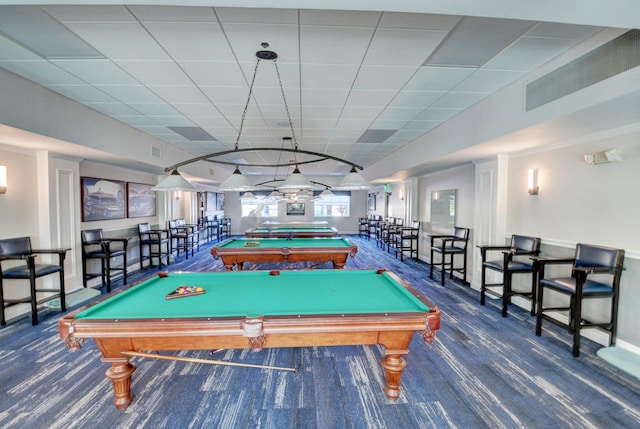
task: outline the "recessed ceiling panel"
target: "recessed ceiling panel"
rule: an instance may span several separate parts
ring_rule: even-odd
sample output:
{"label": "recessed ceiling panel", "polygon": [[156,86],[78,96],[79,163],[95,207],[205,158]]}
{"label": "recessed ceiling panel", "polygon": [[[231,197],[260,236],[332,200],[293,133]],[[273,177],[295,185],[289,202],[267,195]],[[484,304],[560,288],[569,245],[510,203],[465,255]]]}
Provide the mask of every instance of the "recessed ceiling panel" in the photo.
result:
{"label": "recessed ceiling panel", "polygon": [[570,39],[561,39],[545,37],[531,37],[527,36],[520,39],[486,63],[482,68],[505,70],[528,71],[549,61],[577,44],[577,41]]}
{"label": "recessed ceiling panel", "polygon": [[479,67],[529,30],[534,24],[534,22],[491,18],[475,17],[464,17],[445,41],[428,60],[425,65],[455,66],[466,67]]}
{"label": "recessed ceiling panel", "polygon": [[35,6],[3,6],[0,15],[0,31],[45,58],[102,58],[102,54],[67,28]]}
{"label": "recessed ceiling panel", "polygon": [[201,128],[199,127],[180,127],[170,126],[168,128],[180,135],[191,141],[212,141],[216,140],[215,138]]}
{"label": "recessed ceiling panel", "polygon": [[398,131],[394,129],[393,130],[377,129],[367,129],[357,141],[357,143],[382,143]]}

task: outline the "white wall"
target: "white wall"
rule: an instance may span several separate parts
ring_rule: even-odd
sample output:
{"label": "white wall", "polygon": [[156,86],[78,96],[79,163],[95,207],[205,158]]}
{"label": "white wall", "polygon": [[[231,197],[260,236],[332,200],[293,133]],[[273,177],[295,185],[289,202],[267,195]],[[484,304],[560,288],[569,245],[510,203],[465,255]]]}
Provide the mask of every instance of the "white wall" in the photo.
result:
{"label": "white wall", "polygon": [[[615,130],[603,135],[586,136],[582,141],[542,152],[525,154],[510,158],[509,164],[507,204],[507,235],[515,233],[542,237],[542,253],[553,256],[572,256],[577,242],[625,249],[625,270],[621,278],[618,336],[619,344],[640,348],[640,313],[637,309],[640,304],[640,224],[637,220],[640,209],[640,194],[637,189],[640,179],[640,127],[633,129]],[[589,166],[582,158],[585,153],[607,150],[613,148],[621,148],[625,159],[621,162]],[[527,192],[526,176],[528,168],[538,168],[539,196],[530,196]],[[584,310],[593,314],[607,314],[608,307],[593,299]]]}
{"label": "white wall", "polygon": [[421,229],[422,239],[419,245],[421,260],[430,261],[430,242],[429,235],[432,231],[430,214],[431,200],[431,192],[449,189],[456,189],[456,217],[455,222],[456,226],[471,228],[467,252],[469,272],[473,262],[473,236],[474,214],[475,184],[475,167],[472,163],[445,171],[422,176],[418,180],[418,196],[419,218],[421,222]]}

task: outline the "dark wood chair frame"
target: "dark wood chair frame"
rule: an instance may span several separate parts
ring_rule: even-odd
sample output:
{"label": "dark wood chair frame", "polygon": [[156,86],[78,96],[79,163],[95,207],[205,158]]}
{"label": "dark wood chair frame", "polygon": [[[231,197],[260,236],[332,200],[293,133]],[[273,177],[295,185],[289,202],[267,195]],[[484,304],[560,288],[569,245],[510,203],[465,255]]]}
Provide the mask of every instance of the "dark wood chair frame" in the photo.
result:
{"label": "dark wood chair frame", "polygon": [[189,258],[189,251],[193,257],[196,247],[199,251],[199,234],[197,228],[193,225],[187,225],[184,221],[184,219],[168,220],[168,226],[170,242],[170,250],[173,255],[174,251],[179,258],[181,250],[185,253],[186,260]]}
{"label": "dark wood chair frame", "polygon": [[[461,227],[454,226],[453,234],[445,235],[430,235],[430,242],[431,246],[430,255],[430,279],[433,279],[434,270],[440,272],[441,276],[441,285],[445,284],[446,273],[448,269],[450,279],[454,279],[454,272],[460,272],[462,275],[462,281],[464,285],[469,285],[467,278],[467,249],[470,229]],[[462,266],[455,266],[455,255],[462,255]],[[440,261],[436,263],[434,260],[434,253],[440,254]]]}
{"label": "dark wood chair frame", "polygon": [[[530,311],[532,316],[535,315],[536,295],[537,266],[531,257],[540,255],[541,238],[518,235],[513,234],[511,238],[511,244],[507,246],[479,246],[482,258],[481,293],[480,305],[485,305],[485,298],[486,294],[502,298],[502,317],[508,317],[508,306],[511,302],[513,296],[523,296],[529,299],[531,303]],[[513,291],[512,286],[512,280],[513,274],[521,274],[530,273],[532,278],[530,291]],[[486,283],[486,272],[487,268],[502,273],[502,283]],[[502,252],[503,258],[499,260],[487,260],[488,253],[496,251]]]}
{"label": "dark wood chair frame", "polygon": [[[68,249],[32,249],[30,237],[20,237],[0,240],[0,306],[0,325],[6,325],[5,308],[22,303],[30,303],[31,309],[32,325],[38,325],[38,305],[54,299],[59,298],[61,312],[66,311],[64,272],[64,260]],[[4,290],[5,280],[29,280],[30,286],[30,293],[27,297],[8,299],[4,297]],[[37,287],[37,278],[46,276],[55,273],[59,273],[59,288]],[[36,257],[42,254],[58,255],[58,264],[36,264]],[[11,261],[23,261],[25,263],[5,268],[3,267],[4,263]],[[38,299],[37,292],[53,293],[42,298]]]}
{"label": "dark wood chair frame", "polygon": [[393,234],[393,246],[395,250],[395,255],[396,259],[400,254],[400,260],[403,262],[404,252],[409,251],[409,258],[414,257],[417,262],[419,259],[419,239],[420,221],[412,221],[411,226],[396,227]]}
{"label": "dark wood chair frame", "polygon": [[[106,289],[107,293],[111,291],[111,279],[114,272],[123,274],[123,284],[127,284],[127,249],[129,238],[103,238],[103,229],[90,229],[81,232],[82,252],[83,285],[86,289],[89,280],[94,278],[101,277],[102,285],[106,285]],[[93,260],[100,260],[101,269],[99,273],[88,271],[88,261]],[[112,258],[122,258],[122,267],[112,267],[111,262]]]}
{"label": "dark wood chair frame", "polygon": [[207,215],[205,218],[205,226],[207,238],[209,242],[215,239],[217,242],[220,238],[219,222],[216,215]]}
{"label": "dark wood chair frame", "polygon": [[[620,279],[623,269],[625,250],[577,243],[574,259],[560,259],[537,258],[539,270],[537,289],[537,304],[535,336],[541,336],[543,319],[567,329],[573,334],[572,355],[577,358],[580,353],[580,333],[582,328],[597,328],[609,332],[611,345],[615,345],[616,339]],[[611,298],[610,320],[603,322],[596,322],[587,320],[582,312],[583,300],[593,298]],[[560,307],[544,307],[544,289],[549,289],[569,297],[569,305]],[[547,278],[545,272],[546,267],[553,264],[571,265],[571,277]],[[546,312],[561,312],[568,311],[568,319],[567,323],[550,316]]]}
{"label": "dark wood chair frame", "polygon": [[[158,268],[162,269],[162,259],[166,257],[166,266],[170,263],[169,258],[171,251],[169,236],[169,231],[165,229],[154,229],[150,227],[149,223],[138,224],[139,250],[139,258],[140,270],[142,271],[144,268],[143,262],[148,259],[149,261],[149,268],[153,266],[153,259],[154,257],[158,259]],[[148,255],[145,255],[144,248],[148,249]]]}

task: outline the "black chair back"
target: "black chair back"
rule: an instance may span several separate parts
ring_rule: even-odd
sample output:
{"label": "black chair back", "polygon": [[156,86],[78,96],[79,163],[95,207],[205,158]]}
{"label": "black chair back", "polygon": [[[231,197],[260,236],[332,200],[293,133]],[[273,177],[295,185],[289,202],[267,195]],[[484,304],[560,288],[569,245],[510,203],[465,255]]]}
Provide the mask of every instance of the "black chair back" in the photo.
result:
{"label": "black chair back", "polygon": [[32,249],[31,244],[30,237],[21,237],[17,238],[6,239],[0,240],[0,256],[15,255],[28,255],[32,253]]}

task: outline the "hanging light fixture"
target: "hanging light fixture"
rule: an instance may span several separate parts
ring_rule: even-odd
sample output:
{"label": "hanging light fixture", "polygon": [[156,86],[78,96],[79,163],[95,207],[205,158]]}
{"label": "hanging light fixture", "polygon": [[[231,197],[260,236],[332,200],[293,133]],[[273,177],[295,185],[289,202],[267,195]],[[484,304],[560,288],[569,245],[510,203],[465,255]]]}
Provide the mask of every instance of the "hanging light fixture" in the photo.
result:
{"label": "hanging light fixture", "polygon": [[232,175],[219,185],[218,188],[223,191],[240,191],[238,192],[252,191],[257,189],[257,187],[251,183],[247,177],[243,175],[237,165]]}
{"label": "hanging light fixture", "polygon": [[314,200],[319,200],[328,199],[336,196],[328,187],[327,188],[315,197]]}
{"label": "hanging light fixture", "polygon": [[369,189],[372,187],[362,176],[358,174],[356,168],[352,167],[351,171],[341,181],[338,185],[333,187],[333,189],[340,190],[364,190]]}
{"label": "hanging light fixture", "polygon": [[196,192],[197,188],[183,177],[178,171],[177,168],[174,168],[170,175],[160,181],[155,187],[150,190],[162,192],[175,191]]}
{"label": "hanging light fixture", "polygon": [[[279,157],[277,164],[255,164],[243,163],[243,167],[294,167],[293,172],[268,197],[272,200],[282,199],[283,194],[288,194],[303,190],[323,189],[309,180],[300,172],[299,165],[323,161],[331,159],[352,166],[351,172],[335,189],[355,190],[366,189],[371,187],[362,177],[357,174],[357,169],[363,170],[363,167],[349,161],[327,154],[299,149],[280,74],[277,63],[278,54],[266,49],[270,44],[262,43],[264,49],[256,52],[257,61],[255,66],[236,141],[233,150],[226,150],[190,159],[166,168],[165,171],[175,170],[179,167],[198,161],[205,161],[234,166],[234,173],[217,187],[221,191],[233,191],[246,192],[260,189],[243,175],[237,162],[224,161],[216,158],[248,151],[255,152],[278,151],[281,155],[284,151],[294,153],[294,160],[287,162],[281,162]],[[282,95],[289,125],[291,136],[282,139],[291,142],[291,148],[256,147],[240,149],[239,145],[249,104],[251,100],[257,73],[260,62],[266,60],[272,61],[277,75],[279,87]],[[317,158],[313,159],[298,160],[297,155],[310,155]]]}

